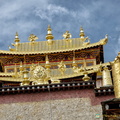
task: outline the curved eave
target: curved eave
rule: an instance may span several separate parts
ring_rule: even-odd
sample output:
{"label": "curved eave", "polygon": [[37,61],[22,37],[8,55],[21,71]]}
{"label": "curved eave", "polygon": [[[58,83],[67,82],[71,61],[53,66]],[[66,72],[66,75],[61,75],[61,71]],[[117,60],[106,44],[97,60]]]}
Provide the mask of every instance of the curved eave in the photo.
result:
{"label": "curved eave", "polygon": [[80,50],[93,47],[97,46],[104,45],[107,43],[108,39],[107,38],[103,38],[105,39],[102,39],[98,42],[90,44],[86,45],[88,44],[86,44],[81,47],[76,47],[69,49],[69,48],[58,50],[44,51],[38,51],[24,52],[14,51],[10,51],[0,50],[0,53],[3,54],[17,55],[21,55],[32,54],[44,54],[53,53],[64,52],[76,50]]}

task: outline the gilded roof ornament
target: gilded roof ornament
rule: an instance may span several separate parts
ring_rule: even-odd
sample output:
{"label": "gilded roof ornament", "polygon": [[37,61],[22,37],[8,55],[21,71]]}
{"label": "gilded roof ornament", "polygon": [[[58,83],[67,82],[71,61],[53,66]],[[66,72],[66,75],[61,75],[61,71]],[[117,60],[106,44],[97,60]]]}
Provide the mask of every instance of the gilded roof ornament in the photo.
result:
{"label": "gilded roof ornament", "polygon": [[99,41],[101,45],[105,45],[108,41],[108,35],[105,35],[105,38],[100,40],[101,41]]}
{"label": "gilded roof ornament", "polygon": [[82,80],[87,81],[91,80],[90,79],[89,75],[88,77],[88,72],[86,70],[84,73],[84,78],[83,76]]}
{"label": "gilded roof ornament", "polygon": [[46,38],[48,43],[48,44],[52,44],[53,42],[54,36],[52,34],[52,30],[50,26],[51,25],[48,25]]}
{"label": "gilded roof ornament", "polygon": [[85,34],[83,29],[84,28],[80,27],[80,37],[83,38],[84,38]]}
{"label": "gilded roof ornament", "polygon": [[47,31],[52,31],[51,27],[52,26],[48,25]]}
{"label": "gilded roof ornament", "polygon": [[63,62],[62,60],[58,65],[58,68],[62,75],[63,75],[66,70],[66,66]]}
{"label": "gilded roof ornament", "polygon": [[18,50],[18,46],[20,43],[19,44],[20,40],[18,36],[18,33],[16,31],[14,42],[16,43],[11,43],[13,47],[14,46],[16,48],[11,48],[9,45],[9,50],[12,51],[17,51]]}
{"label": "gilded roof ornament", "polygon": [[87,40],[88,38],[89,37],[85,37],[85,35],[84,31],[82,27],[80,27],[80,38],[82,42],[83,40],[83,42]]}
{"label": "gilded roof ornament", "polygon": [[16,43],[20,42],[20,40],[18,36],[18,33],[16,31],[15,38],[14,42]]}
{"label": "gilded roof ornament", "polygon": [[15,49],[13,48],[10,47],[12,46],[8,46],[9,50],[11,51],[15,51]]}
{"label": "gilded roof ornament", "polygon": [[29,38],[27,39],[31,42],[34,42],[39,38],[33,34],[30,34]]}
{"label": "gilded roof ornament", "polygon": [[35,85],[40,84],[48,84],[48,80],[51,78],[47,75],[46,69],[44,68],[40,65],[38,65],[38,67],[37,65],[33,71],[33,77],[32,75],[33,79],[32,77],[33,83],[31,84]]}
{"label": "gilded roof ornament", "polygon": [[71,33],[68,32],[70,31],[66,31],[63,35],[64,39],[68,39],[72,37]]}

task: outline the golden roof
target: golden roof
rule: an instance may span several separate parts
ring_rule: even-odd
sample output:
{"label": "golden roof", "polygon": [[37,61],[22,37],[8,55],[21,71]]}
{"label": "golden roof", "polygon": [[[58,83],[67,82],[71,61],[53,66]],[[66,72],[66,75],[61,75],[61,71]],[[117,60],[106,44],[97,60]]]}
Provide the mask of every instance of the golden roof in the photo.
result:
{"label": "golden roof", "polygon": [[107,43],[108,39],[107,37],[104,38],[100,40],[101,41],[94,43],[84,42],[80,39],[82,38],[65,39],[59,40],[53,40],[53,43],[52,44],[48,44],[48,41],[28,42],[24,43],[20,43],[16,46],[15,47],[14,49],[10,49],[10,51],[0,50],[0,53],[7,54],[21,54],[19,55],[28,54],[42,54],[51,53],[64,52],[69,51],[80,50],[93,47],[101,45],[105,45]]}

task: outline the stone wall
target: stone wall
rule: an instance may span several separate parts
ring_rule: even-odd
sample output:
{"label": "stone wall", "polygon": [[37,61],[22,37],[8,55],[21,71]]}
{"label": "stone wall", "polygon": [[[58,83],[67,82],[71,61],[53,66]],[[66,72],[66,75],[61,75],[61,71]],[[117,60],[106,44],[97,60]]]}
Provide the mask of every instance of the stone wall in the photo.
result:
{"label": "stone wall", "polygon": [[[101,107],[100,102],[114,97],[115,96],[107,96],[95,97],[94,94],[93,90],[87,89],[83,90],[74,90],[66,91],[46,92],[36,93],[26,94],[6,95],[0,96],[0,120],[102,120],[102,111]],[[96,118],[96,115],[99,114],[100,118]]]}

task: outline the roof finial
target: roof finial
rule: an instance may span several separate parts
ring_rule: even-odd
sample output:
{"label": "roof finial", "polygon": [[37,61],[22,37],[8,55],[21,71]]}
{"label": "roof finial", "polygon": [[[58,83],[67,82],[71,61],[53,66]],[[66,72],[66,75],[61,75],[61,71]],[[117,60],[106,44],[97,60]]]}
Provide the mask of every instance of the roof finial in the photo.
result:
{"label": "roof finial", "polygon": [[54,39],[54,36],[52,34],[52,30],[50,26],[51,25],[48,25],[46,38],[47,39],[49,44],[51,44],[53,39]]}
{"label": "roof finial", "polygon": [[46,38],[47,40],[51,40],[55,37],[52,35],[52,30],[50,26],[51,25],[48,25]]}
{"label": "roof finial", "polygon": [[[52,31],[51,27],[52,26],[48,25],[47,31]],[[48,34],[49,34],[49,33],[48,32]]]}
{"label": "roof finial", "polygon": [[82,27],[80,27],[80,38],[84,38],[85,34],[84,35],[84,31]]}
{"label": "roof finial", "polygon": [[[82,27],[80,27],[80,35],[79,33],[80,37],[80,39],[83,43],[84,42],[89,38],[84,36],[86,35],[85,34],[84,31]],[[88,42],[89,42],[89,41],[88,40]]]}
{"label": "roof finial", "polygon": [[20,40],[18,36],[18,32],[16,32],[15,37],[14,43],[15,42],[16,43],[20,42]]}

